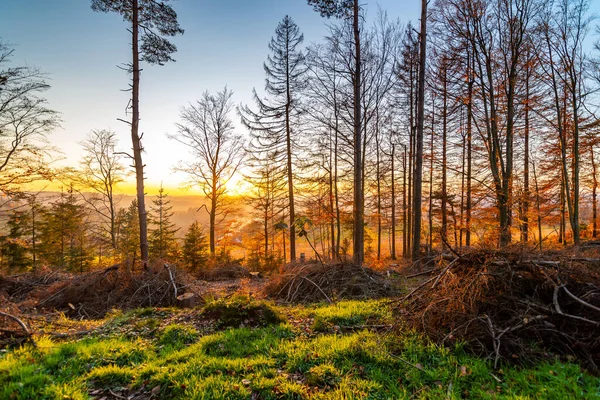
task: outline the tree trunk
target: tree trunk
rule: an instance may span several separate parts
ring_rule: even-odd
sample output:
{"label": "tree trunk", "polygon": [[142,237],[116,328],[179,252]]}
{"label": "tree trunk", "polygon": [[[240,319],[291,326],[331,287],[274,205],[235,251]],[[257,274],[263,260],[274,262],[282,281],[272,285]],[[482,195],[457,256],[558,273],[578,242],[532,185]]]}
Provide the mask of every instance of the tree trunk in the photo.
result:
{"label": "tree trunk", "polygon": [[410,73],[410,79],[409,102],[410,109],[409,114],[409,144],[407,164],[408,170],[408,178],[407,182],[408,187],[407,202],[407,224],[405,234],[407,238],[406,240],[407,250],[406,255],[411,254],[412,226],[413,215],[412,212],[412,204],[413,170],[414,148],[414,142],[416,126],[414,122],[415,106],[416,103],[414,86],[415,78],[413,71],[414,66],[411,64]]}
{"label": "tree trunk", "polygon": [[376,109],[376,130],[375,134],[376,144],[376,174],[377,180],[376,184],[377,190],[377,260],[379,261],[381,258],[381,245],[382,223],[381,212],[382,214],[381,189],[381,178],[380,155],[380,149],[379,126],[379,113]]}
{"label": "tree trunk", "polygon": [[471,243],[471,225],[472,203],[472,129],[473,115],[472,104],[473,88],[474,80],[473,82],[474,61],[472,55],[468,52],[468,66],[467,73],[468,77],[467,92],[468,101],[467,108],[467,173],[466,180],[467,178],[466,201],[466,216],[465,225],[466,223],[465,243],[466,247],[470,247]]}
{"label": "tree trunk", "polygon": [[522,213],[521,218],[522,225],[521,226],[521,242],[527,243],[529,238],[529,203],[530,199],[529,176],[529,134],[530,126],[529,115],[530,89],[529,85],[530,77],[529,56],[528,59],[528,63],[526,67],[525,88],[525,113],[524,117],[525,121],[524,134],[524,156],[523,185]]}
{"label": "tree trunk", "polygon": [[432,108],[431,136],[430,139],[430,154],[429,177],[429,193],[428,216],[428,248],[431,252],[433,248],[433,185],[434,177],[433,173],[434,165],[434,146],[435,124],[435,99],[434,97]]}
{"label": "tree trunk", "polygon": [[565,207],[565,190],[564,177],[561,182],[560,203],[560,217],[559,238],[558,243],[566,244],[566,230]]}
{"label": "tree trunk", "polygon": [[391,160],[391,245],[390,256],[392,260],[396,260],[396,206],[395,183],[395,145],[396,144],[392,143]]}
{"label": "tree trunk", "polygon": [[419,259],[420,254],[421,224],[422,183],[422,167],[423,145],[424,115],[424,102],[425,80],[426,61],[427,13],[427,0],[422,0],[420,40],[420,54],[418,100],[417,133],[416,131],[416,152],[415,156],[413,208],[414,216],[412,255],[413,260]]}
{"label": "tree trunk", "polygon": [[355,69],[353,78],[354,100],[354,221],[353,260],[356,265],[362,266],[364,258],[364,196],[362,174],[362,143],[361,120],[361,50],[359,24],[359,9],[358,0],[354,0],[353,7],[353,22],[355,53]]}
{"label": "tree trunk", "polygon": [[37,268],[37,251],[36,244],[37,246],[36,225],[36,213],[35,204],[33,199],[32,197],[31,203],[32,225],[32,241],[31,245],[32,257],[32,264],[33,272],[36,272]]}
{"label": "tree trunk", "polygon": [[[217,199],[214,190],[211,199],[211,206],[209,215],[210,219],[209,224],[209,247],[211,256],[215,256],[216,251],[215,240],[216,215],[217,211]],[[215,187],[217,186],[212,186]]]}
{"label": "tree trunk", "polygon": [[542,233],[542,223],[540,199],[539,187],[535,165],[535,163],[532,164],[536,196],[536,204],[538,232],[538,238],[539,250],[542,251],[543,240]]}
{"label": "tree trunk", "polygon": [[[463,247],[464,218],[465,198],[465,176],[466,146],[466,138],[464,134],[462,134],[462,138],[461,169],[461,191],[460,214],[460,221],[459,244],[459,248]],[[461,117],[461,131],[464,126],[464,122]]]}
{"label": "tree trunk", "polygon": [[329,134],[329,190],[328,197],[329,195],[330,229],[330,249],[329,256],[330,260],[334,260],[336,256],[336,239],[335,234],[334,193],[334,185],[333,148],[332,138]]}
{"label": "tree trunk", "polygon": [[598,187],[597,170],[597,166],[595,161],[594,152],[593,142],[590,146],[590,151],[592,170],[593,187],[592,188],[592,237],[596,240],[598,232],[597,225],[597,191]]}
{"label": "tree trunk", "polygon": [[408,256],[408,251],[407,246],[408,242],[407,225],[407,172],[407,154],[406,147],[407,146],[403,145],[403,156],[402,160],[403,168],[402,199],[402,205],[403,203],[402,220],[403,244],[402,254],[403,258]]}
{"label": "tree trunk", "polygon": [[132,0],[132,68],[133,72],[132,87],[132,114],[131,131],[136,179],[137,199],[140,233],[140,255],[142,264],[145,270],[148,266],[148,250],[147,227],[147,216],[145,204],[144,181],[144,165],[142,159],[142,150],[141,139],[139,133],[139,93],[140,77],[139,54],[139,44],[138,33],[139,29],[138,12],[138,0]]}
{"label": "tree trunk", "polygon": [[579,135],[579,110],[577,98],[577,86],[578,86],[576,74],[573,70],[573,65],[570,66],[571,78],[571,103],[573,114],[573,122],[574,126],[572,150],[572,165],[573,199],[572,214],[570,220],[573,233],[573,241],[574,245],[578,245],[580,241],[579,212],[580,172]]}
{"label": "tree trunk", "polygon": [[[268,203],[265,207],[264,218],[264,235],[265,239],[264,244],[264,254],[265,260],[268,256],[269,252],[269,239],[268,224],[269,220],[268,209]],[[267,192],[268,194],[268,190],[267,188]],[[266,195],[269,196],[269,194]]]}
{"label": "tree trunk", "polygon": [[285,108],[286,139],[287,161],[288,196],[289,205],[290,235],[290,262],[296,261],[295,222],[294,195],[292,160],[291,135],[290,118],[290,113],[291,99],[289,81],[289,65],[286,64],[287,84],[287,102]]}
{"label": "tree trunk", "polygon": [[[447,227],[448,223],[447,218],[447,95],[447,70],[446,61],[444,58],[443,63],[443,110],[442,133],[442,177],[441,200],[442,223],[440,235],[443,243],[447,242]],[[442,243],[442,248],[445,246]]]}
{"label": "tree trunk", "polygon": [[340,260],[341,229],[341,212],[339,204],[338,177],[338,126],[337,115],[336,117],[335,141],[334,156],[334,188],[335,198],[336,220],[336,234],[335,255],[337,260]]}

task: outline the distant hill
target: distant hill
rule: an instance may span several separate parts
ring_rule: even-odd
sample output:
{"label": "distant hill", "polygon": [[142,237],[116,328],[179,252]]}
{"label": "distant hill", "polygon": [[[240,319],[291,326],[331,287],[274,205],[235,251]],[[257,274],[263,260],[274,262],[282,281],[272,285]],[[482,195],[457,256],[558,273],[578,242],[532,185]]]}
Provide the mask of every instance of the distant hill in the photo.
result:
{"label": "distant hill", "polygon": [[[198,195],[169,195],[168,198],[172,207],[173,217],[173,221],[179,229],[182,236],[192,222],[197,221],[204,225],[208,226],[209,220],[207,210],[201,207],[207,203],[206,199]],[[241,198],[235,198],[232,205],[238,210],[229,217],[243,223],[251,218],[251,208],[245,204]],[[24,206],[24,202],[16,202],[7,200],[0,205],[0,218],[9,210]],[[43,192],[38,195],[39,201],[43,204],[49,204],[60,196],[60,192]],[[136,196],[120,194],[116,196],[116,200],[118,207],[127,208]],[[157,197],[154,195],[146,195],[146,206],[149,212],[153,205],[152,201]]]}

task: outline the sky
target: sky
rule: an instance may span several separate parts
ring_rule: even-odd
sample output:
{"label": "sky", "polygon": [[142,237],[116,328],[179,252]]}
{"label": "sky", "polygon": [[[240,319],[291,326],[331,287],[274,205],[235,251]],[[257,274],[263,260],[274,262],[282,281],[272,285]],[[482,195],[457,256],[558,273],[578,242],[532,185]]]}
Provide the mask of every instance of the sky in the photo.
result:
{"label": "sky", "polygon": [[[143,139],[147,194],[153,195],[161,183],[175,195],[186,177],[172,170],[182,160],[189,160],[187,148],[166,136],[176,133],[175,123],[179,121],[181,107],[194,102],[207,90],[214,93],[226,86],[233,91],[235,104],[252,104],[251,94],[253,86],[260,92],[264,86],[263,63],[269,53],[268,45],[277,25],[285,15],[291,16],[305,36],[305,45],[320,41],[327,33],[327,24],[333,22],[319,16],[305,0],[175,0],[170,3],[178,14],[178,20],[185,33],[172,40],[179,50],[174,56],[177,62],[159,66],[142,65],[140,97],[140,131],[144,133]],[[130,94],[121,90],[128,88],[129,76],[117,67],[130,61],[130,35],[126,30],[128,26],[119,15],[92,12],[88,0],[3,0],[0,15],[0,39],[15,49],[12,65],[25,65],[37,67],[47,73],[51,88],[45,95],[51,108],[61,113],[62,126],[50,135],[51,142],[63,151],[62,165],[76,165],[83,155],[80,143],[93,129],[108,129],[117,133],[120,150],[129,151],[131,144],[129,126],[116,119],[128,119],[125,110]],[[367,0],[360,3],[367,11],[367,21],[375,17],[378,7],[386,11],[391,19],[399,19],[403,22],[419,20],[420,0]],[[247,134],[239,122],[239,116],[232,114],[240,133]],[[130,192],[133,188],[133,177],[129,188],[121,189]]]}
{"label": "sky", "polygon": [[[305,0],[175,0],[170,3],[178,14],[178,20],[185,33],[172,40],[178,48],[174,62],[161,67],[144,65],[141,78],[140,127],[143,137],[147,193],[154,196],[161,182],[171,194],[177,194],[186,176],[172,171],[180,160],[190,160],[187,148],[166,136],[176,133],[175,125],[179,120],[181,107],[196,101],[207,90],[213,93],[227,87],[234,91],[234,104],[252,104],[252,87],[262,92],[265,78],[263,64],[269,52],[268,45],[277,25],[286,14],[292,17],[305,36],[305,45],[320,41],[327,32],[327,24],[334,22],[320,17]],[[131,145],[129,126],[116,119],[128,119],[125,110],[130,94],[123,91],[129,84],[129,76],[116,66],[130,62],[130,35],[126,30],[128,26],[119,15],[92,12],[89,0],[1,0],[0,17],[0,39],[14,47],[13,65],[25,65],[38,67],[47,73],[51,88],[45,95],[51,108],[61,113],[62,126],[50,136],[52,143],[63,151],[62,165],[75,166],[83,156],[80,143],[92,129],[108,129],[117,133],[120,149],[129,152]],[[376,17],[378,7],[388,12],[390,19],[418,25],[421,0],[362,0],[361,5],[366,11],[367,23]],[[600,0],[591,0],[591,14],[600,15]],[[246,135],[237,115],[232,114],[239,132]],[[590,43],[598,38],[592,28],[588,39]],[[121,188],[133,194],[133,176],[127,188]],[[201,193],[193,190],[186,194]]]}

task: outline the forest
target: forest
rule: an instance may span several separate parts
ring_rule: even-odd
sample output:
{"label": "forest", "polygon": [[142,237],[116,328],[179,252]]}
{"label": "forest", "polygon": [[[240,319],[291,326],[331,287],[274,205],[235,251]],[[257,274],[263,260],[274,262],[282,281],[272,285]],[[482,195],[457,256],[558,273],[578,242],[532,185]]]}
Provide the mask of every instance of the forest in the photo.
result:
{"label": "forest", "polygon": [[[225,83],[216,91],[206,90],[188,104],[174,104],[179,114],[168,133],[157,133],[144,123],[146,70],[170,69],[180,53],[176,44],[186,34],[176,2],[167,0],[90,0],[86,11],[95,21],[117,16],[125,38],[111,62],[118,65],[123,85],[108,89],[127,93],[127,100],[113,127],[93,127],[65,163],[60,141],[52,139],[67,121],[48,99],[57,88],[44,68],[16,62],[20,37],[0,38],[0,399],[317,399],[600,398],[600,231],[598,211],[600,130],[600,30],[593,2],[585,0],[421,0],[418,21],[401,21],[373,2],[353,0],[308,0],[301,5],[321,18],[327,33],[309,44],[293,15],[283,15],[264,46],[263,81],[256,81],[246,103]],[[183,197],[165,180],[156,191],[147,184],[155,159],[143,144],[159,134],[182,151],[165,169],[182,178]]]}

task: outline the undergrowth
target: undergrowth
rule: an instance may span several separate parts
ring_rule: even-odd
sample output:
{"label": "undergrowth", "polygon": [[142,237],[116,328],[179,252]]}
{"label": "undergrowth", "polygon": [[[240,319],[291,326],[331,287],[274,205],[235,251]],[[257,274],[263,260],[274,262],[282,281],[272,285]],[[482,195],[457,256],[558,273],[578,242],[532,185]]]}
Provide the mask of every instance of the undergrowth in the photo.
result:
{"label": "undergrowth", "polygon": [[[600,394],[600,379],[587,373],[577,364],[554,361],[541,363],[532,368],[520,369],[506,365],[495,371],[491,362],[467,354],[460,345],[450,349],[436,346],[414,333],[399,334],[377,328],[391,323],[391,313],[386,301],[348,301],[330,305],[281,307],[249,301],[244,309],[244,299],[237,298],[228,302],[214,302],[210,308],[187,311],[146,309],[123,313],[112,313],[97,332],[83,339],[59,343],[46,336],[36,337],[37,348],[29,345],[0,354],[0,399],[76,399],[132,397],[171,399],[341,399],[436,398],[527,399],[598,398]],[[210,310],[242,307],[242,326],[248,318],[247,312],[255,306],[271,309],[281,323],[269,319],[267,323],[241,327],[239,319],[233,322],[234,328],[199,329],[198,319]],[[213,323],[224,327],[221,318]],[[136,330],[146,333],[136,336]]]}

